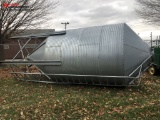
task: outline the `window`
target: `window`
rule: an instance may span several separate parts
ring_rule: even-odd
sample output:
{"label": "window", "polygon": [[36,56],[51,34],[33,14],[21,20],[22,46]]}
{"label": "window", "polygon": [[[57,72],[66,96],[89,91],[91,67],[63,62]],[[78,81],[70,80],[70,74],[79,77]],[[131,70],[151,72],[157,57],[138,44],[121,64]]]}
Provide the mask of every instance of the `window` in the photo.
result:
{"label": "window", "polygon": [[4,47],[4,49],[9,49],[9,45],[3,45]]}

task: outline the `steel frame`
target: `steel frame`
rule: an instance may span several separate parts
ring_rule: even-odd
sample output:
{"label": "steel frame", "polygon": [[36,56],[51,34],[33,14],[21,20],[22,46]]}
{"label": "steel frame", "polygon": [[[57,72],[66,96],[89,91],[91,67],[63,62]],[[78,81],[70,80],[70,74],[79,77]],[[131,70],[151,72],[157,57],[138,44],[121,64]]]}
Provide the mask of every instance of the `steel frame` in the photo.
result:
{"label": "steel frame", "polygon": [[[93,83],[92,85],[110,86],[139,86],[141,81],[141,76],[143,72],[147,70],[149,66],[148,66],[144,68],[143,68],[146,62],[150,62],[150,60],[152,56],[152,55],[148,58],[138,67],[128,76],[108,76],[92,75],[84,75],[68,74],[46,74],[41,71],[37,68],[40,72],[36,73],[26,72],[16,72],[14,71],[10,73],[17,76],[19,75],[24,76],[21,78],[24,78],[25,75],[25,79],[18,79],[19,80],[27,81],[38,82],[45,83],[62,84],[87,84],[87,80],[85,83],[75,83],[67,82],[69,83],[62,81],[63,82],[58,82],[57,80],[54,82],[51,80],[49,76],[62,76],[79,77],[86,77],[103,78],[110,78],[127,79],[134,79],[128,84],[130,85],[119,85],[115,83],[115,85],[105,85],[101,84],[101,81],[99,81],[99,84],[95,84]],[[46,80],[45,81],[40,78],[38,79],[34,79],[37,78],[32,76],[42,76],[40,77],[44,76],[48,79]],[[137,76],[135,77],[131,77],[134,73],[138,72]],[[27,79],[29,78],[34,78],[33,80]]]}
{"label": "steel frame", "polygon": [[[141,74],[148,69],[149,66],[145,67],[144,64],[151,61],[152,55],[148,58],[138,67],[128,76],[110,76],[92,75],[85,75],[67,74],[47,74],[42,72],[36,65],[61,65],[61,61],[28,61],[24,55],[23,51],[24,49],[27,51],[28,51],[27,48],[24,47],[31,41],[32,37],[29,37],[29,38],[26,43],[23,44],[18,40],[19,45],[20,49],[17,53],[12,60],[8,61],[4,61],[0,63],[3,64],[9,64],[12,71],[11,73],[15,79],[24,81],[33,82],[47,83],[58,84],[86,84],[89,82],[85,81],[85,83],[79,80],[79,83],[74,83],[74,79],[72,83],[68,81],[67,82],[62,80],[60,83],[55,77],[55,81],[52,81],[50,77],[49,76],[61,76],[78,77],[85,77],[102,78],[109,78],[126,79],[132,79],[132,81],[128,84],[130,85],[118,85],[115,80],[115,85],[111,85],[107,84],[105,85],[99,80],[99,84],[95,83],[92,80],[92,85],[108,86],[139,86],[141,81]],[[33,72],[30,70],[30,66],[35,66],[38,72]],[[16,57],[21,53],[22,55],[23,60],[16,60]],[[24,71],[19,67],[22,67],[17,65],[24,65],[25,70]],[[136,77],[133,76],[133,75],[138,72],[139,73],[135,75]],[[15,69],[15,68],[18,70],[17,72]],[[108,83],[108,81],[106,82]],[[28,53],[29,55],[29,52]]]}

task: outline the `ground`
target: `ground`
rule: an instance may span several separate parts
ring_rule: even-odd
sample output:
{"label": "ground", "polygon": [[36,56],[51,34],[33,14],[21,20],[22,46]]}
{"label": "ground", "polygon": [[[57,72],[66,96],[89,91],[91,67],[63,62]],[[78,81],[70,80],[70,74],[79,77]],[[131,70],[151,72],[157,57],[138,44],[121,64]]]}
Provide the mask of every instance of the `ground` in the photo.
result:
{"label": "ground", "polygon": [[28,82],[23,82],[14,80],[8,73],[9,69],[5,67],[1,67],[0,70],[0,120],[7,119],[29,119],[27,120],[34,119],[40,119],[67,120],[65,119],[74,120],[78,119],[83,120],[89,120],[98,119],[96,120],[104,119],[113,120],[111,119],[126,120],[159,120],[160,118],[160,76],[153,77],[145,73],[142,77],[142,81],[140,86],[136,87],[117,88],[113,87],[104,87],[88,86],[84,86],[76,85],[78,86],[66,85],[61,85],[43,84]]}

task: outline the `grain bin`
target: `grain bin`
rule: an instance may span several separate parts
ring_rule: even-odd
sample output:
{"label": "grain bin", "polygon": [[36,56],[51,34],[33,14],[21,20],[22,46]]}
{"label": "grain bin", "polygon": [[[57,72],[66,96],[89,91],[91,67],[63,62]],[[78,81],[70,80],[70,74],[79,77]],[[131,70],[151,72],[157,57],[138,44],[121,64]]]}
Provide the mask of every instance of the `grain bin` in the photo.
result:
{"label": "grain bin", "polygon": [[[124,23],[123,24],[119,24],[100,26],[84,28],[77,29],[71,30],[67,30],[65,35],[55,36],[48,37],[33,53],[28,56],[28,59],[32,61],[59,61],[61,64],[53,65],[39,65],[38,68],[44,73],[49,76],[52,81],[65,83],[82,84],[90,84],[113,85],[128,85],[133,80],[120,76],[128,76],[135,71],[150,55],[150,49],[148,45],[134,32]],[[136,78],[137,73],[131,75]]]}

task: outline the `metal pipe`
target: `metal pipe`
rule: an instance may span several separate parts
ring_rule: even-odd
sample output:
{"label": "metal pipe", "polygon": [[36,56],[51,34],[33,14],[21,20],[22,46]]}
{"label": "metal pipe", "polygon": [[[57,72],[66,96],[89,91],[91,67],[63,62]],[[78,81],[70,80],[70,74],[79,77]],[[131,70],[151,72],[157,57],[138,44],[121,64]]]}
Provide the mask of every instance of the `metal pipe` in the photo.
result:
{"label": "metal pipe", "polygon": [[152,57],[152,55],[150,56],[138,67],[136,67],[138,68],[134,70],[129,76],[129,77],[133,75],[144,63]]}
{"label": "metal pipe", "polygon": [[126,78],[133,79],[137,77],[122,76],[107,76],[93,75],[83,75],[69,74],[47,74],[35,73],[31,73],[17,72],[11,72],[11,74],[15,74],[15,73],[19,74],[17,73],[22,74],[35,75],[42,75],[55,76],[66,76],[79,77],[93,77],[106,78]]}
{"label": "metal pipe", "polygon": [[51,80],[52,79],[41,70],[36,66],[35,66],[37,69],[49,79]]}
{"label": "metal pipe", "polygon": [[151,50],[152,48],[152,31],[150,36],[151,38]]}
{"label": "metal pipe", "polygon": [[22,47],[19,40],[18,41],[21,52],[23,60],[24,59],[24,55],[23,52]]}
{"label": "metal pipe", "polygon": [[[29,52],[25,46],[25,49],[27,52],[29,56]],[[22,45],[24,44],[22,43],[24,42],[20,41]]]}
{"label": "metal pipe", "polygon": [[[59,82],[45,81],[31,80],[23,80],[21,81],[30,82],[42,83],[49,84],[61,85],[68,84],[74,84],[74,83],[71,82],[67,83]],[[108,85],[110,84],[105,85],[100,83],[101,84],[88,84],[90,85],[103,86],[108,86],[115,87],[115,85]],[[126,85],[116,85],[119,86],[123,86],[121,87],[126,86],[128,87],[129,86],[133,86],[133,87],[141,85],[140,84],[140,80],[137,85],[130,85],[132,84]],[[76,84],[81,85],[86,85],[86,83],[76,83]]]}
{"label": "metal pipe", "polygon": [[30,42],[31,38],[30,38],[19,51],[14,57],[12,60],[13,61],[18,55],[25,46]]}

